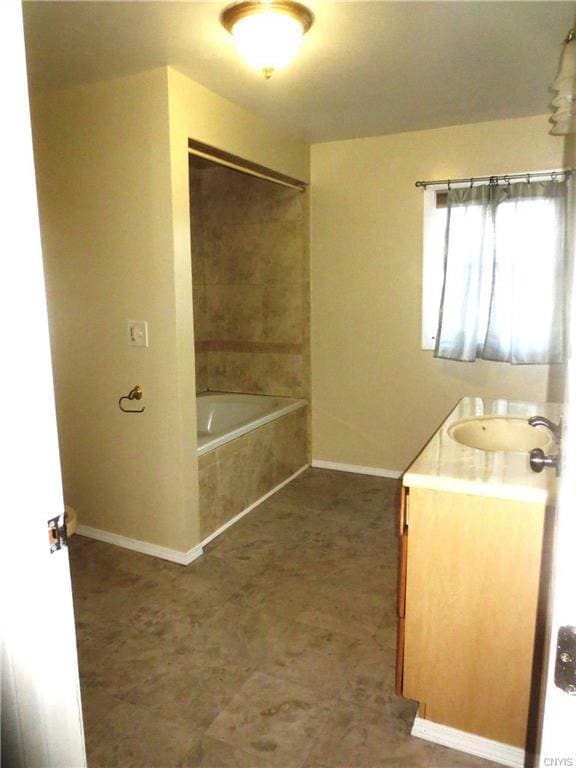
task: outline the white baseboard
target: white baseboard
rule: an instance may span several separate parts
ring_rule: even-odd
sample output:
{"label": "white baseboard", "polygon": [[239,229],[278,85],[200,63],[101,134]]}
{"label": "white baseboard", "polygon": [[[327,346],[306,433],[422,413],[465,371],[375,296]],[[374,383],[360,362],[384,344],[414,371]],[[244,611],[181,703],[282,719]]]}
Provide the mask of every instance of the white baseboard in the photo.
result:
{"label": "white baseboard", "polygon": [[397,479],[401,477],[403,473],[400,471],[375,467],[349,464],[313,459],[311,466],[317,468],[330,469],[338,471],[375,476]]}
{"label": "white baseboard", "polygon": [[436,723],[417,716],[412,727],[412,735],[462,752],[490,760],[512,768],[523,768],[525,761],[525,751],[520,748],[498,742],[470,733],[461,731],[448,726]]}
{"label": "white baseboard", "polygon": [[296,472],[271,490],[207,537],[200,543],[186,552],[175,550],[151,543],[130,538],[117,534],[83,525],[77,525],[77,534],[173,562],[183,565],[188,565],[203,554],[203,547],[286,485],[307,469],[309,465],[305,465]]}
{"label": "white baseboard", "polygon": [[282,488],[293,480],[308,468],[309,464],[306,464],[285,480],[261,497],[255,502],[232,518],[219,528],[212,533],[201,542],[199,546],[204,547],[214,539],[237,522],[246,515]]}
{"label": "white baseboard", "polygon": [[202,544],[196,545],[186,552],[175,550],[143,541],[130,538],[103,530],[94,528],[84,525],[78,525],[77,530],[77,534],[125,548],[183,565],[188,565],[203,554]]}

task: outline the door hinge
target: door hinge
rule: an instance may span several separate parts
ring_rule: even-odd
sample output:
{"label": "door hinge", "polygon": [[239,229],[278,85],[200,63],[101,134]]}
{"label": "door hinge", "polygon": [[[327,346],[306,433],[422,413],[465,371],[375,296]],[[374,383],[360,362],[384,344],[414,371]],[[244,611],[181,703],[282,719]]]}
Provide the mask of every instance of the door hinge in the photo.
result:
{"label": "door hinge", "polygon": [[49,538],[50,552],[53,553],[68,545],[68,539],[66,527],[65,512],[49,520],[48,521],[48,534]]}
{"label": "door hinge", "polygon": [[559,628],[558,634],[555,673],[554,679],[556,686],[565,692],[571,695],[576,695],[576,626],[565,625]]}

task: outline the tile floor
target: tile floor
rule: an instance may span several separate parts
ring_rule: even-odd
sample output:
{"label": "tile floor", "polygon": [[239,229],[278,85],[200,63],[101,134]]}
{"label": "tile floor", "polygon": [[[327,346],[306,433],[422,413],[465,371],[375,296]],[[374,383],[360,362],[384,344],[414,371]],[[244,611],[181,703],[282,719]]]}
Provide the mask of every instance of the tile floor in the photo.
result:
{"label": "tile floor", "polygon": [[71,540],[71,559],[87,749],[90,768],[129,766],[140,768],[383,768],[398,766],[425,768],[489,768],[492,764],[409,736],[416,704],[394,696],[397,482],[385,479],[314,469],[306,472],[213,542],[202,557],[187,568],[77,536]]}

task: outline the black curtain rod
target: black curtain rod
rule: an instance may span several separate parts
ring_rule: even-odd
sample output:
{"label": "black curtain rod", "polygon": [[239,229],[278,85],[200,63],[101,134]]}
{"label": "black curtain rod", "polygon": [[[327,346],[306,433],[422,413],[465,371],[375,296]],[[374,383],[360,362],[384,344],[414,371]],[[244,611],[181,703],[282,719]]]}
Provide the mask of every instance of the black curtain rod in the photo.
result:
{"label": "black curtain rod", "polygon": [[575,172],[572,169],[559,170],[544,172],[498,175],[453,179],[449,179],[430,181],[417,181],[414,186],[424,188],[431,186],[444,186],[452,184],[461,184],[468,183],[472,186],[475,182],[487,182],[496,184],[502,181],[506,183],[515,179],[524,179],[528,181],[535,179],[544,177],[553,179],[559,176],[568,176]]}

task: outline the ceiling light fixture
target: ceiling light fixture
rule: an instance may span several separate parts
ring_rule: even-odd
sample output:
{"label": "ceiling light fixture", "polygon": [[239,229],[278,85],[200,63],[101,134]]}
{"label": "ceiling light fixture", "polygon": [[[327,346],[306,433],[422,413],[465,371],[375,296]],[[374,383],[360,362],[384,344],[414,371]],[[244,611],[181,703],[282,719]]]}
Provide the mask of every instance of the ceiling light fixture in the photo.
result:
{"label": "ceiling light fixture", "polygon": [[273,73],[288,64],[296,53],[302,41],[303,36],[310,28],[313,22],[313,15],[305,6],[292,0],[245,0],[228,6],[221,15],[221,23],[233,37],[239,51],[249,64],[263,71],[267,80]]}
{"label": "ceiling light fixture", "polygon": [[554,135],[566,135],[576,133],[576,29],[571,29],[567,36],[564,43],[559,73],[551,87],[558,93],[551,103],[555,110],[550,119],[553,124],[550,133]]}

